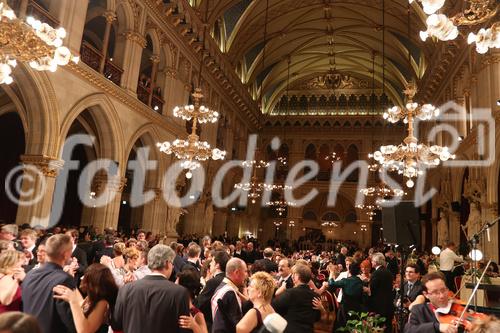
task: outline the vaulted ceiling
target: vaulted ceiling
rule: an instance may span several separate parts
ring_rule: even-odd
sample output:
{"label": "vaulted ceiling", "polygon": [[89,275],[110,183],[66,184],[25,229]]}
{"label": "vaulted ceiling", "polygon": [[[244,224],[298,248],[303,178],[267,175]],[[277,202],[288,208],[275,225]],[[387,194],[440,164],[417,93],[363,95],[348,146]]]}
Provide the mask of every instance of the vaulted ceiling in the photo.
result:
{"label": "vaulted ceiling", "polygon": [[[372,81],[372,67],[374,64],[376,86],[381,87],[385,81],[385,92],[394,103],[401,103],[404,84],[410,79],[420,79],[424,74],[435,44],[420,41],[418,32],[424,29],[425,15],[415,1],[410,8],[407,0],[375,0],[199,0],[196,6],[202,17],[207,17],[213,36],[219,43],[221,49],[228,57],[237,72],[256,100],[263,98],[263,113],[269,113],[286,91],[287,87],[306,79],[332,72],[348,75],[358,80]],[[385,55],[383,56],[383,30],[385,30]],[[411,15],[408,35],[408,7]],[[411,67],[408,60],[408,50],[411,55]],[[385,15],[383,19],[383,4]]]}

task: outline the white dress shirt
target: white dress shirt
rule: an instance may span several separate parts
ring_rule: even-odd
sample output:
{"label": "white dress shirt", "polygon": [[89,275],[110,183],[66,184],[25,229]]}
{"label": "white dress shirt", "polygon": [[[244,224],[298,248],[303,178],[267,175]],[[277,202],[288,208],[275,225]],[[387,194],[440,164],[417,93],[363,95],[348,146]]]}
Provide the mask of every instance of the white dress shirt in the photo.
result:
{"label": "white dress shirt", "polygon": [[[339,281],[345,278],[348,278],[349,276],[349,272],[347,271],[342,271],[337,277],[335,280],[335,281]],[[342,289],[343,288],[340,288],[339,293],[337,297],[338,302],[340,303],[342,299],[343,294]]]}
{"label": "white dress shirt", "polygon": [[463,260],[462,256],[460,256],[456,255],[454,251],[449,248],[446,248],[446,249],[442,251],[439,258],[440,268],[441,271],[449,271],[453,270],[454,262],[463,262]]}

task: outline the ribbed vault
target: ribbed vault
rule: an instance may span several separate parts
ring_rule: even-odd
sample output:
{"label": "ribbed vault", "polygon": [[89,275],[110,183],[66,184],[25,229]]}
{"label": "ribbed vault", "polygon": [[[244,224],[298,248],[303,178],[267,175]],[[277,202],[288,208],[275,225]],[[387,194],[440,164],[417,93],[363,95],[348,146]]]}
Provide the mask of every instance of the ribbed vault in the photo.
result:
{"label": "ribbed vault", "polygon": [[[228,56],[242,80],[248,87],[254,98],[258,100],[263,93],[263,113],[271,113],[273,107],[286,91],[288,67],[290,61],[290,84],[315,75],[322,75],[333,70],[338,73],[371,82],[372,58],[375,54],[375,75],[376,85],[380,86],[383,80],[382,69],[382,0],[218,0],[209,0],[208,16],[213,36],[217,35],[221,48]],[[408,0],[385,0],[385,89],[389,99],[397,103],[402,103],[402,89],[408,79],[421,78],[425,72],[426,62],[432,53],[433,43],[424,44],[418,38],[418,31],[424,28],[424,16],[419,6],[413,5],[411,9],[410,39],[408,37],[407,24]],[[264,32],[267,1],[269,5],[266,44],[264,40]],[[200,0],[197,7],[204,14],[208,0]],[[411,67],[408,61],[408,49],[411,54]],[[265,44],[265,64],[263,64],[264,45]]]}

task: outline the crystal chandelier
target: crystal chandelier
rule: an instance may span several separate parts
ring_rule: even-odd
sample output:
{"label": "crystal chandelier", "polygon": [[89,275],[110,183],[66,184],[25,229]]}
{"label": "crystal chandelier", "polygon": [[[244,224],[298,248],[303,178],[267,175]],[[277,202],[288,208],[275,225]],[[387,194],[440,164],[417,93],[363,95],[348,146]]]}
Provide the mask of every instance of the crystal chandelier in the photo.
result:
{"label": "crystal chandelier", "polygon": [[79,57],[73,56],[68,48],[62,45],[66,32],[64,28],[53,29],[50,25],[28,16],[25,22],[17,18],[13,10],[7,6],[5,2],[0,2],[0,84],[9,84],[14,81],[11,75],[13,68],[17,66],[17,61],[26,62],[33,68],[39,71],[48,70],[55,73],[57,66],[67,65],[71,61],[78,63]]}
{"label": "crystal chandelier", "polygon": [[361,210],[367,215],[370,221],[372,221],[374,216],[376,215],[376,211],[381,209],[381,207],[378,203],[368,204],[363,203],[363,204],[356,205],[356,209],[357,208]]}
{"label": "crystal chandelier", "polygon": [[241,166],[248,168],[252,168],[253,172],[252,177],[250,181],[245,183],[236,183],[233,188],[248,192],[247,196],[251,200],[252,204],[255,204],[256,200],[261,196],[263,191],[272,189],[269,185],[261,182],[259,182],[257,174],[257,169],[267,168],[269,165],[269,163],[263,160],[253,160],[249,161],[243,161]]}
{"label": "crystal chandelier", "polygon": [[326,227],[336,227],[339,225],[334,221],[323,221],[321,224],[321,226]]}
{"label": "crystal chandelier", "polygon": [[216,160],[221,160],[225,158],[226,152],[217,148],[211,148],[209,143],[205,141],[200,141],[199,137],[196,133],[198,123],[216,123],[219,113],[210,109],[200,104],[203,97],[202,91],[197,87],[192,95],[194,103],[193,105],[186,105],[183,107],[175,107],[173,111],[174,116],[182,119],[188,121],[192,120],[193,122],[191,134],[189,134],[187,140],[176,139],[171,143],[167,141],[160,143],[156,143],[160,151],[169,154],[174,154],[176,158],[180,159],[182,168],[187,169],[186,176],[188,179],[193,176],[191,171],[201,166],[200,162],[211,159]]}
{"label": "crystal chandelier", "polygon": [[371,196],[376,197],[382,198],[387,197],[400,197],[404,195],[405,193],[403,190],[399,189],[393,189],[387,186],[385,183],[381,182],[378,186],[374,186],[365,188],[360,190],[360,191],[364,196],[371,197]]}
{"label": "crystal chandelier", "polygon": [[411,81],[407,86],[404,92],[407,97],[407,102],[404,109],[396,106],[390,109],[384,114],[384,118],[393,123],[403,119],[404,122],[408,124],[408,135],[403,141],[403,143],[397,146],[393,145],[381,146],[380,149],[369,156],[374,158],[384,168],[396,168],[400,174],[407,178],[406,186],[410,188],[414,186],[413,178],[417,177],[424,173],[423,169],[430,166],[436,166],[440,164],[440,161],[446,161],[449,159],[454,159],[455,155],[451,154],[448,148],[436,145],[430,146],[420,143],[414,135],[414,117],[424,120],[430,119],[439,114],[439,109],[429,104],[420,105],[412,100],[417,91],[416,85]]}
{"label": "crystal chandelier", "polygon": [[[427,31],[420,31],[420,38],[424,41],[429,37],[433,37],[443,41],[453,40],[459,35],[458,26],[476,26],[483,23],[488,22],[497,14],[499,6],[497,1],[485,0],[465,0],[466,5],[465,9],[451,17],[441,13],[435,13],[445,5],[446,0],[419,0],[425,13],[429,15],[426,21]],[[467,39],[468,44],[476,44],[476,51],[482,54],[486,53],[490,48],[500,48],[500,24],[495,22],[488,28],[483,27],[476,33],[470,32]],[[411,3],[415,0],[408,0]]]}
{"label": "crystal chandelier", "polygon": [[[275,207],[275,209],[279,216],[282,216],[288,207],[292,207],[296,206],[296,202],[288,201],[284,199],[284,195],[282,194],[279,199],[266,202],[266,206]],[[285,190],[291,190],[292,186],[286,185],[274,184],[267,187],[268,190],[278,190],[283,192],[283,194]]]}

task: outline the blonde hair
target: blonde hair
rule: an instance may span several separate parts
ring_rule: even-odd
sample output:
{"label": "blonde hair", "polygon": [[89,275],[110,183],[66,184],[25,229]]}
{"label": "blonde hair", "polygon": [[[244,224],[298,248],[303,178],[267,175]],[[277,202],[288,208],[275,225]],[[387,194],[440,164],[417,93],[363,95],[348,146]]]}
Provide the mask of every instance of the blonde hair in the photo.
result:
{"label": "blonde hair", "polygon": [[130,248],[126,248],[123,252],[123,256],[124,254],[125,259],[135,259],[139,258],[140,254],[140,252],[137,248],[133,247],[128,247]]}
{"label": "blonde hair", "polygon": [[473,333],[493,333],[500,332],[500,320],[494,316],[490,316],[490,317],[484,320],[481,320],[474,322],[473,326],[470,332]]}
{"label": "blonde hair", "polygon": [[121,242],[119,242],[113,245],[113,250],[116,256],[119,256],[124,254],[126,247],[125,243]]}
{"label": "blonde hair", "polygon": [[5,275],[7,274],[11,274],[12,269],[16,266],[17,263],[25,257],[23,253],[15,250],[4,250],[0,255],[0,273]]}
{"label": "blonde hair", "polygon": [[252,275],[250,279],[253,283],[254,288],[261,293],[262,297],[266,302],[270,302],[272,298],[274,293],[275,285],[274,280],[270,274],[266,272],[257,272]]}
{"label": "blonde hair", "polygon": [[36,240],[38,238],[37,233],[35,230],[31,229],[23,229],[19,234],[19,238],[24,237],[28,237],[32,239],[32,240]]}

